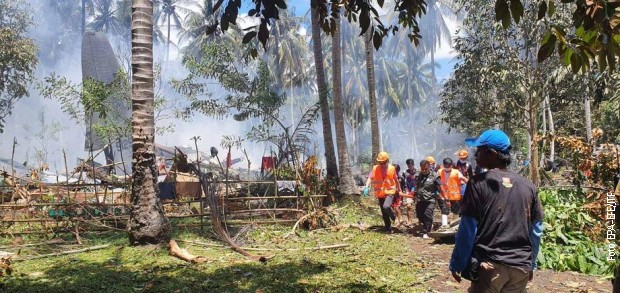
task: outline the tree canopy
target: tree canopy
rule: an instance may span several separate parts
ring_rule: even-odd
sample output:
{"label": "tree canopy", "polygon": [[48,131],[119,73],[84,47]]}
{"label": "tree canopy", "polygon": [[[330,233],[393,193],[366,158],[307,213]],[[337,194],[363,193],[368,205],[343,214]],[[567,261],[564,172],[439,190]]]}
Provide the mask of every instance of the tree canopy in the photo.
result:
{"label": "tree canopy", "polygon": [[0,44],[2,44],[0,51],[0,133],[2,133],[5,125],[5,118],[10,115],[15,103],[23,97],[28,95],[28,85],[33,78],[33,74],[38,61],[37,56],[37,48],[33,40],[26,35],[29,28],[33,22],[28,9],[23,2],[3,1],[0,4]]}

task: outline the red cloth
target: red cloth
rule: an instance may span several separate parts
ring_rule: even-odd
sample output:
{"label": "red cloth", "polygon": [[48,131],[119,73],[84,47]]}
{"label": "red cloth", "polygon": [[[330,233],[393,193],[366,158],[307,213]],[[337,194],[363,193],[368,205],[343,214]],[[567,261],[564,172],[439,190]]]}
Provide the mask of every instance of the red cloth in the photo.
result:
{"label": "red cloth", "polygon": [[227,159],[226,164],[229,169],[232,165],[232,161],[231,154],[230,149],[227,155]]}
{"label": "red cloth", "polygon": [[261,168],[261,172],[263,172],[266,170],[270,170],[274,168],[276,159],[275,157],[262,157]]}

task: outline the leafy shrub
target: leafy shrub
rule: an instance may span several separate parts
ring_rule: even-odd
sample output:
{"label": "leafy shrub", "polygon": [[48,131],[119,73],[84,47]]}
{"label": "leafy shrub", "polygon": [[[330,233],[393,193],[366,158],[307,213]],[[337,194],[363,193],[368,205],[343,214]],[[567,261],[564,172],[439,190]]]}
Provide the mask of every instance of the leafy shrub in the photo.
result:
{"label": "leafy shrub", "polygon": [[538,267],[562,271],[577,271],[582,273],[599,275],[612,276],[617,262],[607,260],[609,243],[605,241],[603,236],[605,222],[592,214],[592,210],[584,207],[592,204],[596,197],[587,197],[581,192],[574,190],[541,190],[539,194],[545,214],[543,238],[541,244],[541,248],[538,258]]}

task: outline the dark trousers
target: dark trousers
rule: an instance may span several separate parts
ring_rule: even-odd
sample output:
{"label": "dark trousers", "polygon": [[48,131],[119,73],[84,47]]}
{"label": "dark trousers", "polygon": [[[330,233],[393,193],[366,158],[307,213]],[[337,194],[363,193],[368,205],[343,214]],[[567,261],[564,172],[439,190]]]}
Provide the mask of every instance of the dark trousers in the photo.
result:
{"label": "dark trousers", "polygon": [[393,203],[394,197],[392,196],[388,196],[384,198],[379,198],[379,203],[386,230],[391,228],[391,221],[395,220],[395,216],[391,207],[392,203]]}
{"label": "dark trousers", "polygon": [[434,202],[432,201],[419,201],[416,205],[416,215],[420,223],[422,223],[423,229],[426,234],[430,233],[432,229],[433,222]]}
{"label": "dark trousers", "polygon": [[450,211],[454,214],[460,215],[460,201],[447,200],[440,197],[437,199],[441,212],[441,214],[445,215],[449,215]]}

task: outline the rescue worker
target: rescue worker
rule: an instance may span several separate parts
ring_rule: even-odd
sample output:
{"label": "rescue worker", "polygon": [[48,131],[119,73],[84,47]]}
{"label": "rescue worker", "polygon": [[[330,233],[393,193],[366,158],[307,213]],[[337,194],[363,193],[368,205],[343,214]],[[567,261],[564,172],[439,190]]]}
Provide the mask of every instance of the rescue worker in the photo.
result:
{"label": "rescue worker", "polygon": [[426,157],[425,160],[429,162],[429,166],[430,168],[433,172],[437,172],[439,169],[439,168],[436,164],[434,157],[430,156]]}
{"label": "rescue worker", "polygon": [[415,179],[417,171],[415,167],[414,160],[410,158],[406,160],[407,168],[402,174],[402,178],[404,178],[404,184],[401,184],[401,188],[403,191],[403,203],[406,207],[407,219],[407,225],[413,225],[413,211],[414,203],[415,183]]}
{"label": "rescue worker", "polygon": [[544,216],[535,185],[528,179],[508,170],[511,160],[510,152],[511,146],[508,136],[500,130],[487,130],[477,138],[466,139],[466,143],[471,147],[478,147],[475,156],[477,164],[489,171],[473,176],[469,182],[462,204],[462,215],[449,267],[455,280],[460,283],[462,277],[472,281],[468,292],[526,292],[527,283],[532,280],[542,233]]}
{"label": "rescue worker", "polygon": [[449,228],[448,217],[451,210],[453,214],[459,214],[459,203],[462,197],[461,190],[461,186],[467,183],[467,178],[459,171],[453,168],[453,161],[449,158],[445,158],[443,161],[443,168],[438,173],[437,180],[440,186],[439,191],[439,204],[441,209],[442,219],[441,217],[442,224],[441,228]]}
{"label": "rescue worker", "polygon": [[426,239],[430,238],[427,234],[431,232],[433,223],[433,215],[435,203],[439,186],[436,180],[437,174],[430,169],[430,163],[423,159],[420,163],[420,170],[415,179],[416,212],[416,215],[423,228],[423,234],[422,238]]}
{"label": "rescue worker", "polygon": [[383,151],[378,154],[376,159],[377,165],[373,166],[365,185],[364,191],[364,195],[368,195],[371,182],[372,183],[375,196],[378,200],[379,205],[381,209],[382,217],[385,225],[384,230],[386,232],[391,232],[391,223],[395,220],[395,216],[392,210],[391,206],[394,200],[394,195],[400,192],[400,185],[398,181],[398,176],[395,167],[392,165],[388,164],[389,158],[389,154]]}
{"label": "rescue worker", "polygon": [[458,155],[459,159],[456,164],[456,168],[468,179],[469,179],[474,176],[473,175],[473,169],[470,163],[468,161],[467,163],[468,155],[468,151],[463,149],[458,152]]}
{"label": "rescue worker", "polygon": [[[472,177],[473,177],[473,169],[471,165],[467,160],[468,156],[468,151],[463,149],[458,152],[458,155],[459,159],[456,164],[456,169],[460,171],[468,180]],[[461,185],[461,195],[463,195],[465,191],[466,184],[462,184],[464,185]]]}

